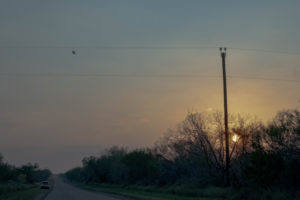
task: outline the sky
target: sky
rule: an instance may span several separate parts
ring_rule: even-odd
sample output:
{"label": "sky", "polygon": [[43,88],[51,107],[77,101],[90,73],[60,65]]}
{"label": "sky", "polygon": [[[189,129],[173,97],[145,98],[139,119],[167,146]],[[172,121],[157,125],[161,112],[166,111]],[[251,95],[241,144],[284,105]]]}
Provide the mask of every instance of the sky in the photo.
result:
{"label": "sky", "polygon": [[[105,149],[115,145],[133,148],[150,147],[168,130],[183,120],[188,112],[209,112],[216,109],[223,110],[221,58],[218,47],[228,47],[226,59],[228,79],[228,108],[230,113],[245,113],[253,115],[267,122],[280,110],[300,107],[300,63],[299,59],[300,33],[300,2],[295,0],[236,1],[162,0],[64,0],[41,1],[1,0],[0,8],[0,151],[6,161],[15,165],[38,162],[41,168],[48,168],[56,173],[65,171],[80,164],[83,157],[93,155],[100,155]],[[77,51],[74,56],[72,50]]]}

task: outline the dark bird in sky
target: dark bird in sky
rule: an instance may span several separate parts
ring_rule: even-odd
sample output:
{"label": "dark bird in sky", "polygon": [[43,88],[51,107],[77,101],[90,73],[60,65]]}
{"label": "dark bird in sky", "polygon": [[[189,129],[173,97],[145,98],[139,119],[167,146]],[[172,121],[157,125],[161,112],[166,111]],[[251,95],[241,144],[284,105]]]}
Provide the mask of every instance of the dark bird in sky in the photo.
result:
{"label": "dark bird in sky", "polygon": [[72,54],[75,55],[76,53],[76,51],[74,50],[72,50]]}

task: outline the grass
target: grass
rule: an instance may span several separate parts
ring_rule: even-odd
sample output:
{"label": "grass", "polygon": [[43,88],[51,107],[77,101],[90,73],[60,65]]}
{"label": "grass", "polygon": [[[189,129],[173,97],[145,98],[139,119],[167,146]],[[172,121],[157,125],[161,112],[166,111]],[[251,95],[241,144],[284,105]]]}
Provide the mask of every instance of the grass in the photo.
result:
{"label": "grass", "polygon": [[292,191],[283,190],[276,188],[263,189],[246,187],[238,189],[218,187],[195,188],[191,188],[187,186],[173,186],[165,187],[149,186],[123,185],[97,184],[98,183],[88,184],[76,183],[75,186],[91,191],[107,193],[119,195],[135,199],[144,200],[226,200],[286,200],[300,200],[300,192],[294,190]]}
{"label": "grass", "polygon": [[26,188],[15,190],[17,191],[11,191],[3,193],[0,194],[0,200],[33,200],[35,199],[44,192],[39,189],[39,187],[35,186],[33,187]]}
{"label": "grass", "polygon": [[231,191],[231,189],[222,188],[218,187],[211,187],[199,189],[193,189],[181,186],[172,186],[168,187],[160,188],[156,186],[126,186],[103,184],[74,184],[77,186],[88,190],[107,193],[120,195],[136,199],[147,200],[219,200],[226,199],[226,195],[227,197]]}
{"label": "grass", "polygon": [[[39,188],[39,184],[23,184],[10,183],[6,184],[1,184],[0,187],[0,200],[41,200],[45,199],[48,194],[52,190],[42,190]],[[52,181],[50,178],[49,182],[52,183],[51,185],[53,185],[53,179]]]}

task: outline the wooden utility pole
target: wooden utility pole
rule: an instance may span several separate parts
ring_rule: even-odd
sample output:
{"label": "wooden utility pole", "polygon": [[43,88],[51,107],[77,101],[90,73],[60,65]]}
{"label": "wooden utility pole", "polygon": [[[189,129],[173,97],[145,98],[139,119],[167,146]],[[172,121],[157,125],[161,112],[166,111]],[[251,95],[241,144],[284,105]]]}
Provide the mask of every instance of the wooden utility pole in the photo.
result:
{"label": "wooden utility pole", "polygon": [[227,98],[227,90],[226,71],[226,64],[225,60],[226,56],[226,48],[220,48],[220,50],[222,61],[223,80],[223,84],[224,100],[224,116],[225,134],[225,145],[226,163],[225,175],[226,177],[226,185],[229,186],[230,184],[230,166],[229,147],[229,143],[228,124],[228,117]]}

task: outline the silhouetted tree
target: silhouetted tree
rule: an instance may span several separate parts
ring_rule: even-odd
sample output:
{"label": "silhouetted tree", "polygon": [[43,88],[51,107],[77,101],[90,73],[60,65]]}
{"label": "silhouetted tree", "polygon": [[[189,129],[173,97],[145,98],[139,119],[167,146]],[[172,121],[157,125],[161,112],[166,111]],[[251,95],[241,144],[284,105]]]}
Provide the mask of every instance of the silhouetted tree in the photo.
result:
{"label": "silhouetted tree", "polygon": [[129,171],[129,175],[130,183],[155,184],[158,176],[159,171],[157,158],[149,151],[143,150],[135,150],[125,155],[122,160],[127,167]]}
{"label": "silhouetted tree", "polygon": [[[198,174],[199,180],[201,182],[210,182],[212,181],[221,183],[224,178],[225,168],[225,150],[223,118],[221,112],[215,112],[213,113],[192,113],[188,114],[184,121],[166,138],[161,143],[158,148],[159,151],[165,158],[173,160],[186,160],[186,171],[190,172],[194,171],[193,175],[188,175],[195,178],[194,174]],[[229,129],[230,139],[235,133],[239,138],[236,142],[230,141],[230,155],[231,159],[236,161],[237,159],[251,150],[251,142],[255,136],[260,133],[262,125],[258,122],[247,116],[245,117],[241,115],[230,115],[229,122]],[[196,163],[197,168],[194,168]],[[234,170],[238,169],[236,166]]]}

